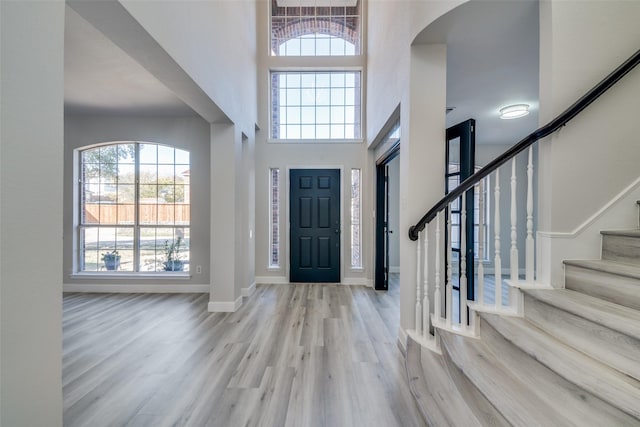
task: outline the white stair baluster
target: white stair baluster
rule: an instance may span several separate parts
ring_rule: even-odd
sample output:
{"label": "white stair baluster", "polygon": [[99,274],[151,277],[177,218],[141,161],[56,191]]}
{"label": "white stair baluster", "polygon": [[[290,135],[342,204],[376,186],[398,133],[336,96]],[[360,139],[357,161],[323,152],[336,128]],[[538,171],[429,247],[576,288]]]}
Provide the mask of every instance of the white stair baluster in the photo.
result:
{"label": "white stair baluster", "polygon": [[494,264],[495,290],[495,304],[496,308],[500,308],[502,305],[502,288],[501,284],[502,280],[501,273],[500,239],[500,194],[499,173],[499,169],[496,170],[495,179],[494,214],[494,251],[495,249]]}
{"label": "white stair baluster", "polygon": [[420,266],[421,258],[421,248],[420,241],[419,238],[417,242],[416,272],[416,296],[415,319],[415,328],[417,336],[422,334],[422,317],[421,294]]}
{"label": "white stair baluster", "polygon": [[440,267],[441,269],[440,260],[440,212],[436,215],[435,252],[435,279],[434,302],[434,318],[436,322],[441,322],[441,292],[440,288],[441,286]]}
{"label": "white stair baluster", "polygon": [[423,333],[425,338],[429,337],[431,328],[430,325],[430,311],[429,288],[428,246],[429,242],[428,235],[428,223],[423,232],[424,237],[423,240],[424,247],[423,264],[423,290],[424,296],[423,300],[422,315]]}
{"label": "white stair baluster", "polygon": [[479,222],[478,231],[478,267],[477,269],[478,281],[476,301],[477,304],[484,304],[484,262],[483,264],[484,256],[484,214],[485,216],[484,207],[484,180],[479,181],[479,194],[478,201],[479,215],[478,224]]}
{"label": "white stair baluster", "polygon": [[533,148],[530,146],[528,154],[527,177],[527,203],[526,207],[527,211],[526,225],[527,231],[525,253],[526,258],[525,271],[525,280],[530,283],[534,281],[534,249],[533,226]]}
{"label": "white stair baluster", "polygon": [[515,156],[512,160],[511,189],[511,205],[510,209],[511,219],[511,232],[510,236],[511,240],[510,253],[510,279],[514,282],[518,280],[519,276],[519,267],[517,241],[517,188],[516,165],[516,159]]}
{"label": "white stair baluster", "polygon": [[447,251],[446,282],[445,286],[446,296],[446,305],[445,309],[446,321],[446,325],[451,329],[452,321],[452,307],[453,303],[452,298],[452,285],[451,281],[452,277],[452,246],[451,239],[452,241],[451,228],[451,206],[447,210],[446,223],[447,221]]}
{"label": "white stair baluster", "polygon": [[466,253],[467,249],[466,244],[466,193],[464,193],[461,198],[460,240],[460,272],[459,291],[460,323],[462,328],[467,328],[467,285],[466,262]]}

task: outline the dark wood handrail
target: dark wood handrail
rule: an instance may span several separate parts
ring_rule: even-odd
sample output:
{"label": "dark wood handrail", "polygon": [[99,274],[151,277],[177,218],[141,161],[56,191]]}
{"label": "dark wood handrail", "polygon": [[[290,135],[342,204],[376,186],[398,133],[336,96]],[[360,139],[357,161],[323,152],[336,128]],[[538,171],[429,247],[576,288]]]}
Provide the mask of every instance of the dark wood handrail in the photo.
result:
{"label": "dark wood handrail", "polygon": [[424,230],[425,226],[433,220],[439,212],[443,210],[449,204],[498,168],[537,141],[549,135],[565,125],[598,98],[636,66],[640,63],[640,49],[598,84],[553,120],[533,132],[466,179],[434,205],[417,223],[409,228],[409,238],[414,241],[418,239],[420,232]]}

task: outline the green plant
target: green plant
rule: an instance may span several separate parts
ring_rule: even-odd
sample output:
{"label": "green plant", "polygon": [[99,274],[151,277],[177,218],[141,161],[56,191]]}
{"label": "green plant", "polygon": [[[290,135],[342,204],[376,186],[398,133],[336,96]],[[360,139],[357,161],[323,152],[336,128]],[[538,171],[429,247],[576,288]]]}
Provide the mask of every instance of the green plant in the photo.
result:
{"label": "green plant", "polygon": [[165,243],[164,248],[166,260],[167,262],[171,262],[179,260],[180,253],[179,255],[180,248],[182,244],[183,238],[179,236],[176,240],[169,243],[169,240],[166,240]]}
{"label": "green plant", "polygon": [[170,242],[166,239],[164,247],[166,261],[163,262],[163,267],[164,271],[183,271],[184,266],[184,262],[179,259],[180,255],[180,249],[182,245],[183,239],[182,237],[178,237],[175,241]]}

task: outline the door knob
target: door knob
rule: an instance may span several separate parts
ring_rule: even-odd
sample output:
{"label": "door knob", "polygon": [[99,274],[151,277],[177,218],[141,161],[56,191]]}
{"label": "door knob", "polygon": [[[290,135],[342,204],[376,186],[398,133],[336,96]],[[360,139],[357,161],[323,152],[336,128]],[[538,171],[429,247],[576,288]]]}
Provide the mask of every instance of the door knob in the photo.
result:
{"label": "door knob", "polygon": [[339,234],[339,229],[335,229],[335,233],[338,234]]}

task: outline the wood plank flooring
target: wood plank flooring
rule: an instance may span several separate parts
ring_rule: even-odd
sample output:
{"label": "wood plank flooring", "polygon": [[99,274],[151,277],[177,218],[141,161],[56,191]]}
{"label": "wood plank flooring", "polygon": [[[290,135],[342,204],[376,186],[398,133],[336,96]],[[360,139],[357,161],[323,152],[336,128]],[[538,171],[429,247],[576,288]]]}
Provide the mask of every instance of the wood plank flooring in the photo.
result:
{"label": "wood plank flooring", "polygon": [[208,294],[65,294],[63,329],[64,426],[332,426],[424,426],[407,384],[403,359],[396,342],[399,315],[397,289],[382,294],[363,287],[313,284],[261,285],[236,313],[207,313]]}

